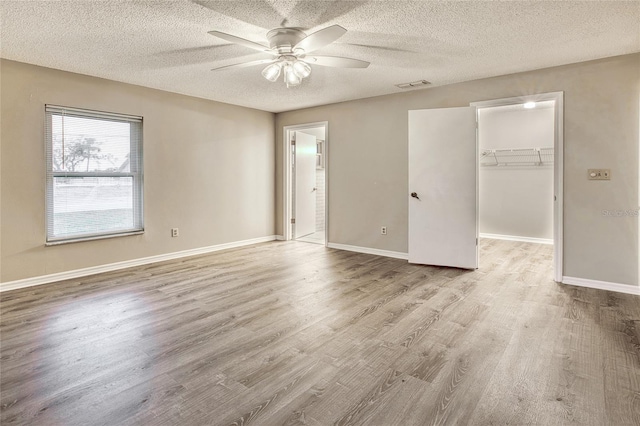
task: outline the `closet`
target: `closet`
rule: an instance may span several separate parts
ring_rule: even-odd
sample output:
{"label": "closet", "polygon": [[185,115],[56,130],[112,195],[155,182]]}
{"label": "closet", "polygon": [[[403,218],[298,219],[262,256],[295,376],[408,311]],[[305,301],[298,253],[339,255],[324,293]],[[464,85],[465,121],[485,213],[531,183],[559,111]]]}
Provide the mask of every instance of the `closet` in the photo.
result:
{"label": "closet", "polygon": [[481,237],[545,243],[553,243],[553,174],[554,152],[554,101],[544,101],[540,102],[478,109],[479,171],[479,231]]}

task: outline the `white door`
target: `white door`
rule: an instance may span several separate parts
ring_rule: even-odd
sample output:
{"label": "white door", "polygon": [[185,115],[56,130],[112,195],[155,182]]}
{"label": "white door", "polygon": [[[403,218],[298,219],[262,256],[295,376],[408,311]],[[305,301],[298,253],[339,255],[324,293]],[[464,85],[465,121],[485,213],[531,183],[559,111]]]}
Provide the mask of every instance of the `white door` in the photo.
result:
{"label": "white door", "polygon": [[478,268],[477,227],[477,176],[476,107],[463,107],[457,108],[434,109],[409,111],[409,262],[413,263],[473,269]]}
{"label": "white door", "polygon": [[295,229],[294,238],[298,238],[315,232],[316,223],[316,167],[317,155],[316,137],[311,135],[296,131],[295,136]]}

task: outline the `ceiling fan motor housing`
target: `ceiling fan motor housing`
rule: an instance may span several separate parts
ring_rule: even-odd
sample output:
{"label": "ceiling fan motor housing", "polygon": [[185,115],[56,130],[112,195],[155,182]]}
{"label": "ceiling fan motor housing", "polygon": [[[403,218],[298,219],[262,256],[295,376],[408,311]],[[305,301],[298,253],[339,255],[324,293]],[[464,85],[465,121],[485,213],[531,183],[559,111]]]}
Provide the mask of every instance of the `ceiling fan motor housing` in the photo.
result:
{"label": "ceiling fan motor housing", "polygon": [[294,28],[279,28],[271,30],[267,34],[267,38],[269,42],[270,48],[276,51],[280,54],[289,54],[293,53],[293,47],[297,45],[300,41],[306,37],[306,34],[301,30]]}

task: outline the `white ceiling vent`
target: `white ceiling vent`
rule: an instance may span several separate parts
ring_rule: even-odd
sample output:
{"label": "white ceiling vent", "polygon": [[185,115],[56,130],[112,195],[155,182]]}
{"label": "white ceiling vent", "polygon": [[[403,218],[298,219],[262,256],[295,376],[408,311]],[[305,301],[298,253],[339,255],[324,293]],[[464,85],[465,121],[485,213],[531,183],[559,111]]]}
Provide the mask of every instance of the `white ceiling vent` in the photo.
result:
{"label": "white ceiling vent", "polygon": [[429,81],[425,80],[420,80],[412,82],[399,84],[395,86],[401,89],[408,89],[419,88],[424,87],[431,84]]}

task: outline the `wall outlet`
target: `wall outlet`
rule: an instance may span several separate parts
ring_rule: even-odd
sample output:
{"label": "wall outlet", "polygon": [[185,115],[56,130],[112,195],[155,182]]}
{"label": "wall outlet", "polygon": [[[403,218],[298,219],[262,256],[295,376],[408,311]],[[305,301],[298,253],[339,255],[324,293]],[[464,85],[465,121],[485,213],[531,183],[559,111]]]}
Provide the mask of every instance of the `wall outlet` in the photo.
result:
{"label": "wall outlet", "polygon": [[179,229],[177,228],[172,228],[171,231],[171,236],[174,237],[178,237],[179,235]]}
{"label": "wall outlet", "polygon": [[611,174],[610,169],[588,169],[588,179],[591,180],[610,180],[611,178]]}
{"label": "wall outlet", "polygon": [[387,228],[386,226],[382,226],[380,232],[383,235],[387,235]]}

